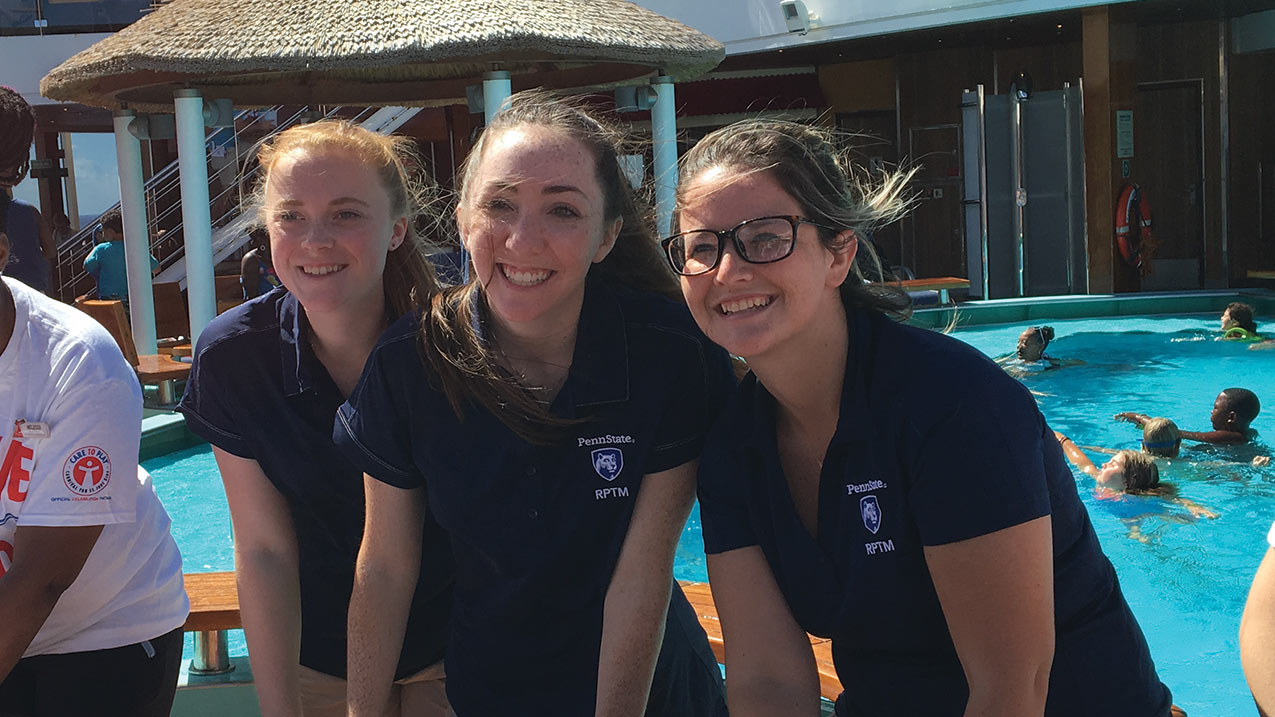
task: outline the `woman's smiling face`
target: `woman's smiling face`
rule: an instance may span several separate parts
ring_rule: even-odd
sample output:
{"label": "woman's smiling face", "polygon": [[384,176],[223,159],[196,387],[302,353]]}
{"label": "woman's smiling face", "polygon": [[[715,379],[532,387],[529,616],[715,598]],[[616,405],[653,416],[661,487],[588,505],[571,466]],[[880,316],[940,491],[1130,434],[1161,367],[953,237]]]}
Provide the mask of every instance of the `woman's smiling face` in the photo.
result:
{"label": "woman's smiling face", "polygon": [[585,280],[591,265],[604,259],[612,248],[620,229],[620,219],[607,221],[605,191],[597,176],[597,159],[583,143],[553,129],[524,124],[506,129],[489,141],[472,177],[468,180],[458,215],[459,229],[494,318],[500,327],[522,336],[542,335],[576,323],[584,295]]}
{"label": "woman's smiling face", "polygon": [[294,150],[276,160],[270,170],[265,195],[272,261],[278,277],[310,314],[367,308],[384,302],[383,275],[387,253],[402,244],[407,230],[407,217],[393,215],[390,197],[373,169],[350,153],[335,151]]}
{"label": "woman's smiling face", "polygon": [[[845,281],[858,242],[850,238],[844,251],[835,254],[825,247],[815,226],[799,223],[791,256],[770,264],[751,264],[743,261],[729,240],[716,268],[704,274],[680,277],[683,293],[694,318],[706,335],[731,353],[752,360],[811,327],[828,310],[827,302],[840,302],[838,287]],[[682,231],[705,229],[718,231],[732,229],[743,221],[768,216],[804,216],[803,207],[767,172],[713,166],[690,179],[683,192],[677,221]]]}

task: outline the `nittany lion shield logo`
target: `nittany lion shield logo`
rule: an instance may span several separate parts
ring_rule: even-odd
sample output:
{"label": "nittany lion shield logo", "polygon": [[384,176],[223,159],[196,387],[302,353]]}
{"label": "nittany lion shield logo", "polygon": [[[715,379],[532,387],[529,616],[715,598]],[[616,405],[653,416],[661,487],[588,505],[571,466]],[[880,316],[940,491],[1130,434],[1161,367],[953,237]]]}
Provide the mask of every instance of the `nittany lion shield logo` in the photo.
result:
{"label": "nittany lion shield logo", "polygon": [[623,468],[623,455],[620,449],[612,447],[596,449],[592,451],[592,462],[596,473],[606,481],[613,481],[621,472]]}
{"label": "nittany lion shield logo", "polygon": [[860,504],[861,510],[861,515],[865,526],[872,534],[876,534],[880,527],[882,518],[880,509],[876,495],[868,495],[861,498]]}

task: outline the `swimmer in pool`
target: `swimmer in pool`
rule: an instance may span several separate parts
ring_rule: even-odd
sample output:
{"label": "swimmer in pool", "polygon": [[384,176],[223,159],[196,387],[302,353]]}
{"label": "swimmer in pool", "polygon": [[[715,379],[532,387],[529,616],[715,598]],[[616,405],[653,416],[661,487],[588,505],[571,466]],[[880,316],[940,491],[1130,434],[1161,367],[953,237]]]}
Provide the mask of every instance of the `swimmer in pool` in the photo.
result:
{"label": "swimmer in pool", "polygon": [[1221,317],[1222,339],[1244,341],[1250,342],[1249,350],[1260,350],[1275,349],[1275,339],[1263,337],[1257,333],[1257,328],[1253,315],[1253,308],[1247,304],[1234,302],[1227,306]]}
{"label": "swimmer in pool", "polygon": [[[1210,415],[1210,419],[1213,430],[1205,432],[1181,431],[1181,438],[1206,443],[1226,445],[1235,445],[1244,444],[1256,437],[1256,431],[1249,427],[1260,411],[1260,402],[1253,392],[1243,388],[1233,387],[1222,390],[1216,398]],[[1133,412],[1123,412],[1115,414],[1114,419],[1127,421],[1143,428],[1150,419],[1146,414]]]}
{"label": "swimmer in pool", "polygon": [[1069,359],[1058,359],[1045,355],[1044,352],[1050,342],[1054,339],[1055,331],[1052,326],[1033,326],[1024,330],[1018,337],[1015,353],[997,358],[996,362],[1017,379],[1039,371],[1082,363],[1082,361]]}
{"label": "swimmer in pool", "polygon": [[[1170,459],[1178,457],[1181,443],[1181,433],[1176,424],[1171,419],[1160,417],[1148,419],[1143,426],[1143,437],[1141,443],[1141,451],[1154,457]],[[1085,445],[1083,449],[1097,452],[1114,455],[1119,449]]]}
{"label": "swimmer in pool", "polygon": [[[1214,519],[1219,515],[1210,509],[1178,495],[1175,485],[1160,480],[1159,467],[1149,454],[1128,450],[1117,451],[1102,467],[1096,466],[1071,439],[1056,431],[1055,435],[1069,463],[1095,479],[1094,497],[1100,500],[1115,501],[1128,496],[1158,497],[1184,508],[1196,519]],[[1185,518],[1157,512],[1150,512],[1134,515],[1122,516],[1121,519],[1129,529],[1128,537],[1144,542],[1149,540],[1140,530],[1143,519],[1153,516],[1177,522],[1190,522]]]}
{"label": "swimmer in pool", "polygon": [[[1172,465],[1169,459],[1175,459],[1179,457],[1182,433],[1171,419],[1160,417],[1148,419],[1143,427],[1143,437],[1141,443],[1141,452],[1162,460],[1158,464],[1162,469]],[[1233,466],[1237,461],[1192,461],[1186,464],[1196,470],[1203,469],[1211,471],[1224,470],[1229,466]],[[1254,455],[1251,460],[1245,458],[1239,463],[1248,463],[1255,467],[1269,466],[1271,459],[1269,455]],[[1085,450],[1109,454],[1118,453],[1117,449],[1094,446],[1082,446]]]}
{"label": "swimmer in pool", "polygon": [[1237,302],[1231,302],[1226,308],[1220,317],[1221,327],[1224,339],[1231,340],[1251,340],[1260,338],[1253,316],[1253,308],[1248,304]]}

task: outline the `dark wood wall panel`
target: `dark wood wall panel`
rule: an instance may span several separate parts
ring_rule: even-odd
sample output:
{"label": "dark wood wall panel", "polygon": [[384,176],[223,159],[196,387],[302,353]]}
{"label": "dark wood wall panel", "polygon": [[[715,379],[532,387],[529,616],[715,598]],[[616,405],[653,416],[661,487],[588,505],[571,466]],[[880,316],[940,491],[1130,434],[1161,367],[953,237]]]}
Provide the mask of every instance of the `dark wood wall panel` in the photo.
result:
{"label": "dark wood wall panel", "polygon": [[[1215,21],[1200,21],[1138,27],[1138,54],[1136,75],[1138,84],[1198,79],[1203,79],[1203,190],[1198,198],[1203,212],[1204,286],[1226,287],[1227,279],[1222,260],[1222,200],[1221,113],[1219,67],[1219,23]],[[1188,199],[1173,192],[1173,196],[1151,197],[1153,204],[1168,206]],[[1153,188],[1158,178],[1152,175],[1145,177],[1145,182]],[[1147,110],[1160,110],[1162,102],[1152,102]],[[1174,126],[1162,126],[1165,132],[1175,132]],[[1135,173],[1140,168],[1135,157]],[[1135,132],[1135,153],[1138,142]],[[1169,251],[1179,251],[1175,246]]]}
{"label": "dark wood wall panel", "polygon": [[[1275,130],[1275,103],[1270,99],[1275,92],[1275,53],[1232,55],[1229,65],[1230,115],[1230,187],[1229,218],[1230,286],[1270,286],[1268,282],[1247,279],[1246,272],[1251,269],[1275,269]],[[1260,173],[1263,165],[1268,168],[1264,183]]]}

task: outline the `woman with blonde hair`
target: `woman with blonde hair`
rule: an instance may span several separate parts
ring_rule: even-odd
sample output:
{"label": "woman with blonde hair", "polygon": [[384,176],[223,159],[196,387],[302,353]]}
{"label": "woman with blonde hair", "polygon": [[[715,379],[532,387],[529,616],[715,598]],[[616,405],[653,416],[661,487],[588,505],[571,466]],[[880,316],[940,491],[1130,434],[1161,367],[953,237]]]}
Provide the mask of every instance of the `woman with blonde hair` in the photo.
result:
{"label": "woman with blonde hair", "polygon": [[[362,472],[346,459],[331,440],[335,412],[352,391],[378,336],[393,319],[409,311],[418,295],[428,301],[438,286],[414,227],[421,210],[422,180],[410,172],[418,164],[409,139],[379,135],[344,121],[325,121],[285,130],[259,152],[262,175],[258,193],[260,217],[267,229],[274,268],[283,285],[216,318],[200,336],[186,393],[179,407],[192,431],[211,442],[224,482],[234,528],[236,567],[242,617],[263,715],[346,715],[346,621],[359,543],[364,529]],[[396,684],[381,714],[444,715],[447,711],[441,665],[451,600],[452,566],[445,536],[433,521],[425,517],[408,629],[410,636],[390,662]]]}

